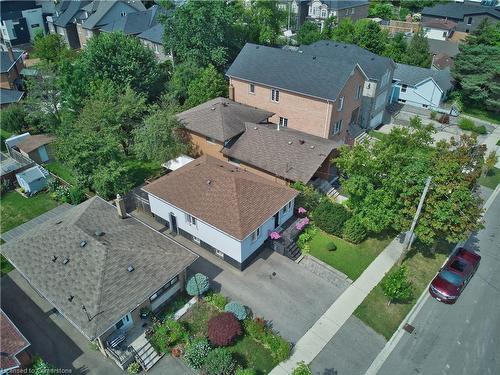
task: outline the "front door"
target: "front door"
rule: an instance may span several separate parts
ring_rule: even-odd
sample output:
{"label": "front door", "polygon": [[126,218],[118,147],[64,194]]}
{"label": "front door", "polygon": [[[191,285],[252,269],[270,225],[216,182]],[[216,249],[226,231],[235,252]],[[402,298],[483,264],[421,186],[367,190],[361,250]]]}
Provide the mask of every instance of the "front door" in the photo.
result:
{"label": "front door", "polygon": [[279,225],[279,210],[274,216],[274,222],[275,220],[274,227],[275,228],[277,228]]}
{"label": "front door", "polygon": [[177,234],[178,233],[178,229],[175,215],[172,213],[170,213],[171,233]]}

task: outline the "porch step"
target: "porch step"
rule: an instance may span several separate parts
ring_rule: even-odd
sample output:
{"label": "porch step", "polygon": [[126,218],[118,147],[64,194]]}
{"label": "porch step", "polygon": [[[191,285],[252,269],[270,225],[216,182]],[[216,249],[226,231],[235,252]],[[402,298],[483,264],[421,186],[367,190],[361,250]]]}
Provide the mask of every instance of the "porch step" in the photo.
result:
{"label": "porch step", "polygon": [[334,198],[333,199],[337,198],[340,194],[336,188],[334,187],[332,187],[326,194],[330,197]]}
{"label": "porch step", "polygon": [[298,247],[296,243],[293,243],[286,248],[286,255],[291,259],[295,261],[297,259],[302,255],[301,251]]}
{"label": "porch step", "polygon": [[155,364],[161,359],[161,355],[158,354],[148,340],[147,343],[143,346],[140,349],[136,350],[136,359],[137,361],[145,371],[147,371],[152,368],[154,364]]}
{"label": "porch step", "polygon": [[362,133],[358,135],[355,139],[355,143],[357,144],[361,144],[365,142],[379,141],[378,140],[378,139],[371,136],[365,131],[362,132]]}

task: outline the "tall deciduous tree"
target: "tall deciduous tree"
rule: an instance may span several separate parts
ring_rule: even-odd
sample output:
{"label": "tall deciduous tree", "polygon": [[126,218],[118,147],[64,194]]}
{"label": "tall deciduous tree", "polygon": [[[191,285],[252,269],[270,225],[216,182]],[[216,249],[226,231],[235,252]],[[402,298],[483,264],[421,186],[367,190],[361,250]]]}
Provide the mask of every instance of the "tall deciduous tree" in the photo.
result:
{"label": "tall deciduous tree", "polygon": [[44,36],[43,34],[37,34],[34,39],[34,42],[32,54],[34,57],[39,58],[45,63],[53,64],[57,64],[64,60],[68,59],[72,60],[75,56],[74,52],[68,48],[61,35],[57,34],[49,34]]}
{"label": "tall deciduous tree", "polygon": [[170,99],[177,101],[180,105],[184,104],[188,96],[188,87],[191,82],[197,78],[202,70],[194,61],[188,60],[176,66],[173,74],[171,79],[168,84],[168,88],[167,93]]}
{"label": "tall deciduous tree", "polygon": [[321,40],[322,36],[319,25],[317,23],[310,21],[305,21],[300,28],[297,34],[297,40],[299,44],[303,45],[307,45],[315,42]]}
{"label": "tall deciduous tree", "polygon": [[369,12],[369,17],[377,17],[385,20],[389,20],[393,18],[394,10],[394,6],[387,2],[383,2],[373,1],[370,3]]}
{"label": "tall deciduous tree", "polygon": [[278,44],[277,43],[281,33],[281,26],[286,16],[284,12],[278,8],[277,2],[264,0],[253,0],[250,4],[246,11],[246,20],[248,31],[248,40],[259,44],[272,45]]}
{"label": "tall deciduous tree", "polygon": [[414,34],[408,46],[404,60],[404,63],[421,67],[428,68],[430,67],[432,60],[431,54],[430,53],[428,41],[423,29]]}
{"label": "tall deciduous tree", "polygon": [[188,98],[186,103],[189,107],[193,107],[209,100],[220,96],[227,97],[228,93],[228,85],[222,74],[218,72],[211,64],[209,66],[201,71],[195,80],[191,81],[188,87]]}

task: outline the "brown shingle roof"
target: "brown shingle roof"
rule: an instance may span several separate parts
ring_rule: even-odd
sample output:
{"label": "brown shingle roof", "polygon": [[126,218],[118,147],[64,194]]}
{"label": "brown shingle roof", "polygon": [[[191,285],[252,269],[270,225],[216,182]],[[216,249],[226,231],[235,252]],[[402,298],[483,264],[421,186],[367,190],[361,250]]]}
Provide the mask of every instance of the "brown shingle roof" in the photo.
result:
{"label": "brown shingle roof", "polygon": [[428,21],[424,22],[424,27],[434,28],[439,29],[446,30],[450,30],[454,29],[457,25],[458,24],[450,20],[440,19],[433,19]]}
{"label": "brown shingle roof", "polygon": [[[27,232],[23,235],[2,245],[1,250],[6,257],[30,283],[38,291],[88,338],[93,339],[108,329],[126,314],[134,309],[148,298],[161,287],[191,264],[198,257],[176,242],[151,229],[134,218],[121,219],[118,215],[115,207],[96,196]],[[82,309],[82,304],[86,307],[90,320]],[[131,265],[135,268],[131,273],[126,269]],[[96,231],[105,232],[102,236],[97,236]],[[65,258],[69,259],[66,265],[62,262]],[[53,255],[58,258],[53,261]]]}
{"label": "brown shingle roof", "polygon": [[225,98],[218,97],[178,114],[177,117],[184,125],[189,130],[193,131],[221,142],[225,141],[243,132],[245,128],[244,122],[254,122],[258,123],[266,120],[274,114],[271,112],[235,102]]}
{"label": "brown shingle roof", "polygon": [[226,162],[205,155],[193,161],[179,169],[143,187],[145,191],[165,201],[203,221],[238,239],[242,240],[255,230],[298,194],[295,190],[246,171]]}
{"label": "brown shingle roof", "polygon": [[300,181],[307,183],[335,148],[340,147],[343,143],[333,141],[288,128],[280,127],[279,132],[276,125],[251,124],[247,123],[246,130],[235,143],[222,149],[224,154],[249,164],[291,181]]}
{"label": "brown shingle roof", "polygon": [[16,145],[19,149],[27,153],[29,153],[44,145],[48,144],[54,141],[55,137],[47,134],[41,134],[37,135],[31,135],[20,142]]}
{"label": "brown shingle roof", "polygon": [[30,344],[4,312],[3,310],[0,310],[0,345],[1,349],[0,356],[0,371],[5,371],[9,369],[13,369],[19,367],[20,364],[16,357],[16,355],[28,347]]}
{"label": "brown shingle roof", "polygon": [[453,58],[443,53],[440,53],[435,56],[434,55],[433,63],[431,64],[439,69],[443,69],[450,68],[453,64]]}

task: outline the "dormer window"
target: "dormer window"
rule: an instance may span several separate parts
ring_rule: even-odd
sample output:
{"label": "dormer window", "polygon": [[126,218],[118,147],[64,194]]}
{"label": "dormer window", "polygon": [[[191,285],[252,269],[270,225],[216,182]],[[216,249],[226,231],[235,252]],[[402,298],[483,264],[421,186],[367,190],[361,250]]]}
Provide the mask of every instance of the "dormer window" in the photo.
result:
{"label": "dormer window", "polygon": [[122,11],[121,14],[122,17],[126,16],[128,14],[124,11]]}

